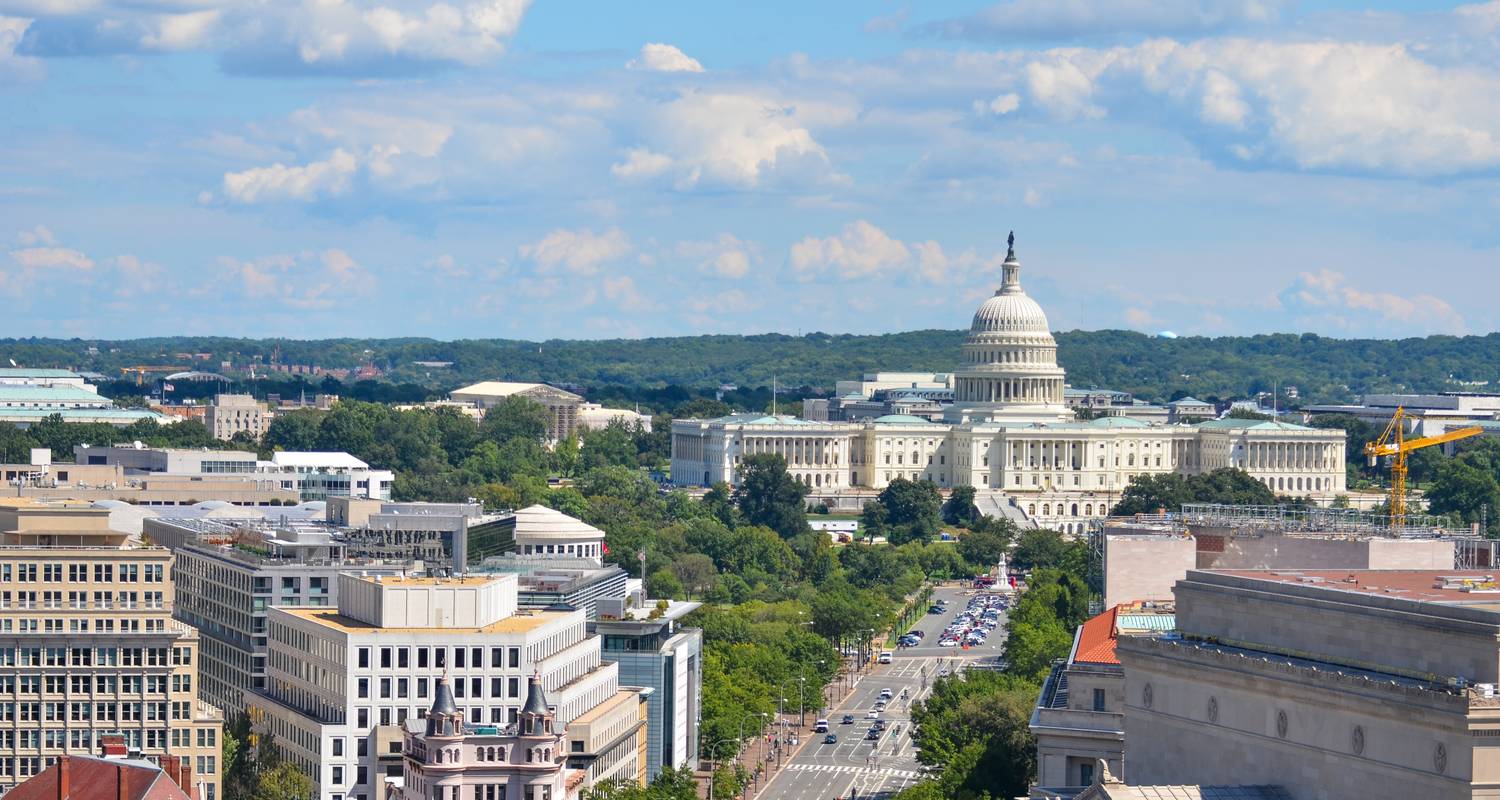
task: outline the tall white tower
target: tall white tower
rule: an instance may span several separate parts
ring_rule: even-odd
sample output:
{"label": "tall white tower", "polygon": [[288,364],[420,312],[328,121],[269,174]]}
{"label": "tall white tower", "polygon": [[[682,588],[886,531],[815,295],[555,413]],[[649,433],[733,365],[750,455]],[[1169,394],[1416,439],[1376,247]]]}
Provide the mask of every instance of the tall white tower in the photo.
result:
{"label": "tall white tower", "polygon": [[962,362],[955,371],[955,402],[945,413],[945,421],[952,423],[977,422],[997,422],[1023,424],[1034,422],[1054,422],[1074,418],[1063,399],[1064,370],[1056,364],[1056,345],[1043,309],[1022,290],[1019,277],[1020,265],[1014,251],[1014,233],[1009,236],[1010,247],[1003,265],[1002,286],[976,312],[962,349]]}

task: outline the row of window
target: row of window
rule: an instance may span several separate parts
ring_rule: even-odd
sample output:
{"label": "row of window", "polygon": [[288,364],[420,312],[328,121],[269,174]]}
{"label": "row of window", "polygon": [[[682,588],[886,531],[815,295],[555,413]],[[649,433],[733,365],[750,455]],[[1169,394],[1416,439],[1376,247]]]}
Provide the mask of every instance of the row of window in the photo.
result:
{"label": "row of window", "polygon": [[[429,679],[424,677],[414,678],[378,678],[378,695],[380,699],[405,699],[409,697],[411,682],[415,683],[415,697],[419,699],[428,697]],[[520,695],[519,677],[491,677],[489,697],[497,699],[518,699]],[[484,697],[484,678],[475,677],[470,679],[458,678],[452,681],[452,687],[455,697],[480,699]],[[371,678],[358,678],[355,696],[360,699],[370,698]]]}
{"label": "row of window", "polygon": [[0,667],[27,666],[180,666],[191,664],[191,649],[186,647],[163,648],[126,648],[108,647],[86,648],[50,647],[0,647]]}
{"label": "row of window", "polygon": [[[379,652],[379,664],[381,669],[398,668],[410,668],[414,650],[416,668],[434,668],[477,669],[486,668],[484,647],[451,647],[452,658],[450,663],[448,647],[380,647]],[[520,647],[489,647],[489,668],[520,668]],[[359,647],[357,654],[357,663],[360,668],[370,668],[373,647]]]}
{"label": "row of window", "polygon": [[192,674],[185,673],[169,675],[0,675],[0,703],[4,700],[4,695],[23,694],[62,694],[85,695],[105,694],[148,695],[166,695],[169,687],[172,693],[192,692]]}
{"label": "row of window", "polygon": [[55,563],[0,563],[0,582],[10,582],[35,583],[39,581],[46,583],[84,583],[92,581],[98,583],[163,583],[165,575],[165,564]]}

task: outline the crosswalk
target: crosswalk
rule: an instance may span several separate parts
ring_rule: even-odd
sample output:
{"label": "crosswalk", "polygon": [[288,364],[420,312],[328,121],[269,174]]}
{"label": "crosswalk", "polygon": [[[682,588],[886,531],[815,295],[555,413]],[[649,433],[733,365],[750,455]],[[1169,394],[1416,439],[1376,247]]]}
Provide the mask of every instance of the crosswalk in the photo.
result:
{"label": "crosswalk", "polygon": [[845,765],[803,764],[791,764],[784,766],[787,771],[803,771],[840,774],[850,774],[861,773],[889,777],[910,779],[919,777],[921,773],[911,770],[904,770],[892,768],[874,768],[861,766]]}

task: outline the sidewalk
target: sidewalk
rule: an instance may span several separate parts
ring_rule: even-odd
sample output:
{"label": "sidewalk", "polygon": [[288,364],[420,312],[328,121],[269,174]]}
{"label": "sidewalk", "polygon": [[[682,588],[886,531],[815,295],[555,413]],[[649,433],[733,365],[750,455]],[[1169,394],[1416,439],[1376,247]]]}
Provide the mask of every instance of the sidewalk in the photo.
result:
{"label": "sidewalk", "polygon": [[[758,740],[748,740],[737,761],[751,777],[745,788],[745,796],[753,800],[787,764],[814,738],[823,735],[814,733],[813,728],[818,713],[816,709],[808,712],[808,725],[798,726],[798,713],[788,713],[781,716],[786,720],[785,737],[798,743],[781,745],[775,741],[783,729],[780,724],[774,724],[761,731]],[[847,692],[833,699],[828,709],[829,714],[849,700],[868,673],[869,664],[866,671],[856,671],[851,678]],[[695,774],[699,782],[699,798],[708,798],[709,771],[699,769]],[[836,690],[842,685],[842,680],[830,685]],[[778,753],[782,756],[778,765]]]}

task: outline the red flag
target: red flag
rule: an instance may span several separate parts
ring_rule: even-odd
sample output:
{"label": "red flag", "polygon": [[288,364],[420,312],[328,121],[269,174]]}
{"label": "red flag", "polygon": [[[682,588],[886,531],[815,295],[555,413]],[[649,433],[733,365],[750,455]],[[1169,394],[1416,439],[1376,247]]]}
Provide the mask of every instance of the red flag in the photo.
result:
{"label": "red flag", "polygon": [[609,554],[609,549],[606,542],[601,542],[601,546],[603,554]]}

